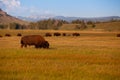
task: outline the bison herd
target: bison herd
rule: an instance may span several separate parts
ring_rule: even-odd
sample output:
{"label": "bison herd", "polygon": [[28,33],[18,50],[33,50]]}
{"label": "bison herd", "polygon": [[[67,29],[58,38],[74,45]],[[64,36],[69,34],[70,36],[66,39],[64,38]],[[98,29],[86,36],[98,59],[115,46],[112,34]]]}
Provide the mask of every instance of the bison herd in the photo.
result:
{"label": "bison herd", "polygon": [[[80,33],[58,33],[60,32],[51,33],[48,32],[47,34],[46,32],[44,36],[47,37],[57,36],[55,37],[60,36],[81,36]],[[5,36],[7,37],[11,37],[12,35],[8,33],[6,33]],[[20,33],[16,34],[16,36],[21,37],[22,35],[23,34]],[[116,34],[116,37],[120,37],[120,34]],[[3,37],[1,34],[0,37]]]}
{"label": "bison herd", "polygon": [[[45,37],[58,36],[80,36],[80,33],[62,33],[56,32],[54,33],[45,33],[44,37],[45,35]],[[6,33],[5,36],[7,37],[11,37],[12,35],[8,33]],[[16,36],[21,37],[23,35],[21,33],[17,33]],[[1,34],[0,37],[3,37]]]}
{"label": "bison herd", "polygon": [[46,37],[57,36],[55,37],[60,36],[80,36],[80,33],[70,33],[72,34],[68,33],[62,33],[56,32],[54,33],[46,33],[45,35]]}
{"label": "bison herd", "polygon": [[[19,33],[16,36],[21,37],[21,40],[20,43],[21,43],[21,48],[23,48],[23,47],[31,46],[32,45],[32,46],[35,46],[35,48],[49,48],[49,42],[44,39],[44,37],[42,37],[41,35],[27,35],[27,36],[22,36],[22,34],[21,33]],[[57,36],[80,36],[80,33],[59,33],[59,32],[55,32],[55,33],[45,33],[45,37],[51,37],[51,36],[56,36],[57,37]],[[6,37],[11,37],[11,34],[8,34],[8,33],[5,34]],[[116,37],[120,37],[120,34],[116,34]],[[4,36],[0,35],[0,38]],[[22,36],[22,37],[21,36]]]}

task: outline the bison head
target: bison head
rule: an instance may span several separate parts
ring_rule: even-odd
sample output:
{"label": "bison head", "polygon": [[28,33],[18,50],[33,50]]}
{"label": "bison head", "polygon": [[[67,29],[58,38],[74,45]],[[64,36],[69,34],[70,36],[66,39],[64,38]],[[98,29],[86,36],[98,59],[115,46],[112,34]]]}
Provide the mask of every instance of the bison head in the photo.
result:
{"label": "bison head", "polygon": [[45,41],[40,44],[38,45],[35,45],[36,48],[49,48],[49,44],[48,41]]}

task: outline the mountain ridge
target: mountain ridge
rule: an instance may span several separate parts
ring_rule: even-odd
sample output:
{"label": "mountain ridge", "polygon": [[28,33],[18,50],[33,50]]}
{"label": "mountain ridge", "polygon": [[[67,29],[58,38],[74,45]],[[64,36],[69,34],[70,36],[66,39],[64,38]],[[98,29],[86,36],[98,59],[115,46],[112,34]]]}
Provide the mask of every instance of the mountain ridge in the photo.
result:
{"label": "mountain ridge", "polygon": [[100,17],[90,17],[92,18],[88,17],[72,17],[58,16],[54,16],[44,15],[40,15],[25,17],[20,16],[16,17],[12,16],[8,14],[4,11],[1,9],[0,10],[0,24],[16,23],[24,24],[28,24],[28,22],[34,22],[47,19],[55,19],[64,20],[70,22],[74,20],[78,20],[76,19],[87,21],[100,22],[104,22],[112,20],[120,20],[120,17],[118,16],[114,16]]}
{"label": "mountain ridge", "polygon": [[99,17],[90,17],[92,18],[88,17],[68,17],[62,16],[58,16],[46,17],[48,16],[44,17],[40,16],[30,17],[23,17],[19,16],[17,17],[23,20],[35,22],[40,20],[51,19],[55,19],[64,20],[70,22],[74,20],[78,20],[76,19],[87,21],[100,22],[104,22],[112,20],[120,20],[120,17],[118,16],[113,16]]}
{"label": "mountain ridge", "polygon": [[20,19],[12,16],[6,13],[6,12],[1,9],[0,10],[0,24],[4,24],[13,23],[26,24],[27,24],[27,22]]}

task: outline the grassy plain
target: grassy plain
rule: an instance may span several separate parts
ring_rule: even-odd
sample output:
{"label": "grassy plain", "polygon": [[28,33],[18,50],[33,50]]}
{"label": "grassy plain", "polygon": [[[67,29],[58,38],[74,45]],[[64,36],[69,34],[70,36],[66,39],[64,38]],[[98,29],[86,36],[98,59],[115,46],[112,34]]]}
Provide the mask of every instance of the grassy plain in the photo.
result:
{"label": "grassy plain", "polygon": [[[77,31],[82,34],[81,35],[80,37],[67,36],[63,37],[64,36],[58,37],[53,37],[55,36],[49,37],[45,37],[45,38],[50,44],[50,49],[36,49],[32,46],[27,48],[20,48],[20,37],[15,36],[18,33],[22,33],[23,35],[32,34],[40,34],[44,36],[44,33],[49,32],[53,33],[57,31],[41,31],[35,30],[37,31],[31,30],[23,30],[25,31],[19,30],[12,30],[8,31],[4,30],[0,30],[0,34],[3,35],[6,33],[8,33],[12,34],[12,37],[4,37],[0,38],[0,79],[3,80],[120,80],[120,38],[116,36],[117,32],[97,32],[81,31]],[[65,32],[69,34],[74,32],[76,31],[58,31],[61,32]]]}

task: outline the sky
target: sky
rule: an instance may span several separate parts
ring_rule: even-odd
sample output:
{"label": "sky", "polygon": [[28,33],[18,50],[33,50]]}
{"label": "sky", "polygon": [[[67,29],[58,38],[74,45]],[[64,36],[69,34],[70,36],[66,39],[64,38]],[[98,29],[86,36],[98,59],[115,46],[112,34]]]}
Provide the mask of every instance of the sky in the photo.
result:
{"label": "sky", "polygon": [[39,15],[46,16],[58,16],[75,17],[97,17],[114,16],[120,16],[120,0],[0,0],[0,8],[5,11],[9,14],[15,16],[23,16],[23,17]]}

